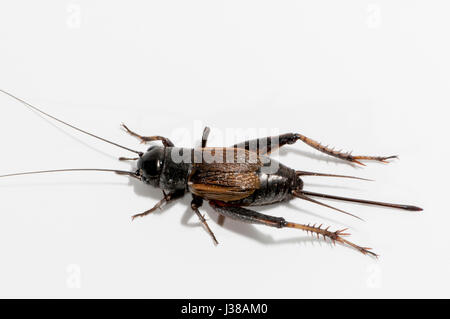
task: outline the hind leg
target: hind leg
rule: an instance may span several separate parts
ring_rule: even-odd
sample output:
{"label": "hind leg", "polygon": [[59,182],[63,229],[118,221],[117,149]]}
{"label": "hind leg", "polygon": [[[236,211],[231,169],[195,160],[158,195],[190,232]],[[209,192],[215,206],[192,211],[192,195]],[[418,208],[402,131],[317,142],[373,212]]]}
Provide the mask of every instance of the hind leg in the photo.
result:
{"label": "hind leg", "polygon": [[168,138],[160,136],[142,136],[130,130],[126,125],[122,123],[121,126],[127,133],[141,140],[141,143],[146,143],[150,141],[156,141],[160,140],[163,144],[164,146],[169,147],[173,147],[174,145]]}
{"label": "hind leg", "polygon": [[397,158],[397,156],[389,156],[385,157],[381,156],[355,156],[348,152],[337,151],[327,146],[323,146],[318,142],[298,133],[288,133],[277,136],[260,138],[261,139],[250,140],[233,145],[233,147],[242,148],[256,152],[261,155],[266,155],[279,148],[287,144],[293,144],[299,140],[321,152],[337,158],[362,165],[365,165],[358,160],[369,160],[387,163],[388,158],[389,159]]}
{"label": "hind leg", "polygon": [[371,248],[361,247],[341,237],[350,235],[344,231],[347,229],[332,232],[328,230],[329,227],[323,229],[320,224],[317,228],[314,224],[313,226],[294,223],[286,221],[283,217],[276,217],[259,213],[242,207],[230,206],[223,202],[215,201],[210,201],[210,206],[220,214],[247,223],[262,224],[273,227],[282,228],[294,228],[303,230],[315,234],[319,237],[320,236],[331,239],[332,242],[338,242],[352,247],[364,254],[369,254],[376,257],[378,255],[368,250]]}

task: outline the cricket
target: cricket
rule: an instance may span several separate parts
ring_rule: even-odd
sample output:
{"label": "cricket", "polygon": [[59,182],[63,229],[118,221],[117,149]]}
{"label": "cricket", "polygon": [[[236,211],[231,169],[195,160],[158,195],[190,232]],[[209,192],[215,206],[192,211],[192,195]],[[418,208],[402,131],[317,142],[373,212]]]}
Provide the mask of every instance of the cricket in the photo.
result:
{"label": "cricket", "polygon": [[132,216],[132,219],[146,216],[168,204],[177,200],[190,193],[192,197],[191,209],[197,216],[214,243],[219,244],[200,209],[205,200],[219,215],[219,225],[226,217],[247,223],[258,224],[279,228],[292,228],[302,230],[335,243],[348,246],[360,252],[375,257],[379,257],[370,248],[358,245],[346,239],[350,235],[346,229],[332,231],[322,225],[312,224],[302,224],[288,221],[283,218],[260,213],[250,208],[254,206],[271,205],[295,199],[307,201],[359,218],[352,214],[314,199],[320,198],[393,208],[409,211],[423,211],[419,206],[389,203],[355,198],[343,197],[304,190],[303,178],[311,176],[316,177],[330,177],[367,180],[356,176],[338,175],[292,169],[270,158],[270,154],[281,147],[301,141],[315,149],[330,156],[359,165],[366,165],[361,161],[376,161],[386,163],[398,156],[357,156],[350,153],[336,150],[298,133],[289,133],[246,141],[227,147],[208,147],[207,143],[210,129],[205,127],[201,140],[201,148],[186,148],[176,147],[168,138],[161,136],[144,136],[137,133],[124,124],[120,125],[124,131],[139,140],[142,144],[159,141],[162,145],[152,145],[144,152],[129,148],[88,132],[45,112],[39,108],[4,90],[0,91],[31,109],[51,119],[90,136],[135,154],[134,157],[120,157],[119,161],[135,161],[137,170],[132,171],[98,168],[71,168],[13,173],[0,176],[2,178],[24,175],[63,172],[90,171],[109,172],[137,179],[144,183],[162,190],[162,199],[151,208],[141,213]]}

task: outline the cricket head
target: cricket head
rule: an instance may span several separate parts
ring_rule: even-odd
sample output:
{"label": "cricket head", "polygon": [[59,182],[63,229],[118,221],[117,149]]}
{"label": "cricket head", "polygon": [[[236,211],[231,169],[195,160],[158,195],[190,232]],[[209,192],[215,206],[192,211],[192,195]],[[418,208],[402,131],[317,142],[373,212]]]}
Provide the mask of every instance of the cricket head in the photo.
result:
{"label": "cricket head", "polygon": [[158,146],[152,146],[137,160],[137,173],[143,182],[151,185],[155,187],[159,187],[159,183],[163,165],[164,161],[164,147]]}

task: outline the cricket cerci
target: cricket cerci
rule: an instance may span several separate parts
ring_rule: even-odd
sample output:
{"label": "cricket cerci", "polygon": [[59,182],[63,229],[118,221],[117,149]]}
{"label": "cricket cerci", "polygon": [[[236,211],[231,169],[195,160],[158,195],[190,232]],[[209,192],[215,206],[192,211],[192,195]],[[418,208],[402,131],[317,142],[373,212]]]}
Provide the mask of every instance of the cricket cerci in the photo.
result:
{"label": "cricket cerci", "polygon": [[175,201],[189,193],[192,198],[191,207],[216,245],[218,242],[213,232],[199,210],[205,200],[220,216],[230,218],[247,223],[262,224],[270,227],[299,229],[351,247],[367,255],[378,256],[368,248],[360,246],[344,238],[349,235],[345,229],[332,231],[322,225],[301,224],[285,220],[283,217],[277,217],[256,212],[251,206],[271,205],[296,198],[312,202],[346,214],[351,214],[316,200],[317,197],[401,209],[409,211],[422,211],[418,206],[388,203],[361,199],[343,197],[307,191],[303,187],[303,178],[309,176],[339,177],[361,179],[357,177],[305,171],[290,168],[270,158],[271,152],[287,144],[293,144],[300,140],[318,151],[354,164],[365,165],[360,161],[374,161],[385,162],[397,156],[357,156],[327,147],[299,133],[290,133],[243,142],[227,147],[207,147],[209,128],[204,129],[201,148],[177,148],[168,138],[161,136],[143,136],[133,131],[122,123],[122,128],[129,134],[137,138],[143,143],[160,141],[162,145],[151,145],[145,153],[118,144],[83,130],[57,118],[6,91],[0,90],[3,93],[22,103],[29,108],[69,127],[135,154],[135,157],[120,157],[121,161],[136,161],[136,171],[127,171],[99,168],[73,168],[16,173],[4,175],[0,177],[9,177],[21,175],[74,171],[94,171],[111,172],[132,177],[162,190],[162,199],[150,209],[131,218],[143,217],[171,202]]}

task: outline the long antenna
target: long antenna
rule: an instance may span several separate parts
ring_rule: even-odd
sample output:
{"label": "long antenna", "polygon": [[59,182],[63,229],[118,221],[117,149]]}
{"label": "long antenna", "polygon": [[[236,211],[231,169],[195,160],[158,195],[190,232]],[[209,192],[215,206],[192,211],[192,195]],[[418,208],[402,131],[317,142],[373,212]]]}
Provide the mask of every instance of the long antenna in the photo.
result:
{"label": "long antenna", "polygon": [[1,92],[5,94],[22,103],[28,107],[46,116],[63,124],[81,132],[90,136],[98,139],[103,141],[121,148],[137,154],[142,155],[143,153],[126,147],[105,139],[103,138],[83,130],[59,119],[45,112],[25,101],[17,97],[12,94],[1,89],[0,88],[0,92]]}
{"label": "long antenna", "polygon": [[361,199],[349,198],[332,195],[319,193],[310,192],[302,190],[301,191],[302,194],[312,196],[325,198],[339,200],[359,203],[373,205],[388,207],[401,209],[411,211],[422,211],[423,209],[419,207],[410,205],[398,204],[389,203],[373,201]]}
{"label": "long antenna", "polygon": [[50,170],[34,171],[17,173],[2,175],[0,175],[0,178],[24,175],[39,174],[46,173],[65,172],[86,171],[96,171],[109,172],[113,172],[120,175],[128,175],[133,177],[138,178],[138,175],[134,172],[125,171],[121,170],[107,169],[89,169],[91,168],[83,169],[85,168],[81,169],[74,168],[72,169],[60,169]]}

